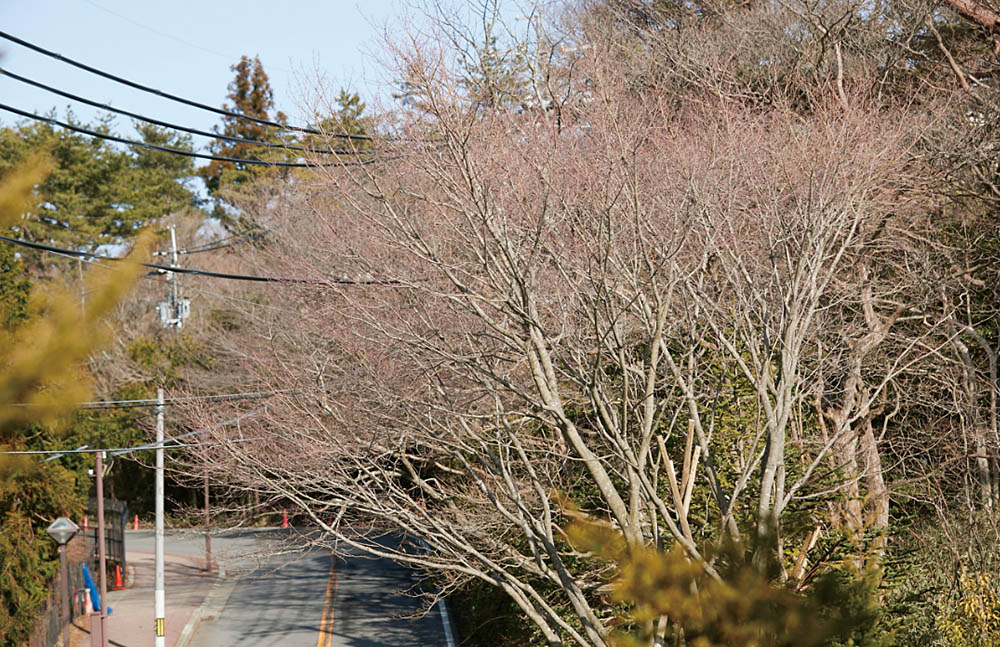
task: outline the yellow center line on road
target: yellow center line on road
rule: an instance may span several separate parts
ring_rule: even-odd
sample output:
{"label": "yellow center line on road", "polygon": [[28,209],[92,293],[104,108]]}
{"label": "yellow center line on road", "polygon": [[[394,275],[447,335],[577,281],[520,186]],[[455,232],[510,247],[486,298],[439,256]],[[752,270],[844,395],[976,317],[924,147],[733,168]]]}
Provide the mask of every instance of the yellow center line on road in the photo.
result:
{"label": "yellow center line on road", "polygon": [[334,568],[334,557],[331,553],[329,577],[326,590],[325,597],[324,609],[317,639],[316,647],[329,647],[332,642],[332,630],[334,619],[334,603],[336,595],[337,585],[336,574]]}

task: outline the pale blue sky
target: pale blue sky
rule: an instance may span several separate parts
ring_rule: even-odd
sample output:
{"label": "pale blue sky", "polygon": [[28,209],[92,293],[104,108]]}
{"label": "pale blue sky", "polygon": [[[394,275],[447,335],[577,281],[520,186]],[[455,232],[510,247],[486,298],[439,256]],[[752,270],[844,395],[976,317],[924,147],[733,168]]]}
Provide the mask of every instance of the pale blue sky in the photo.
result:
{"label": "pale blue sky", "polygon": [[[344,86],[368,98],[385,91],[385,75],[377,59],[381,50],[382,27],[395,21],[401,6],[397,0],[335,1],[309,0],[287,3],[252,0],[172,0],[168,2],[113,0],[0,0],[0,30],[52,51],[134,81],[213,106],[221,106],[233,74],[229,68],[242,55],[259,55],[272,83],[278,106],[296,123],[302,119],[299,103],[320,72],[333,92]],[[4,40],[0,40],[0,65],[13,72],[82,96],[155,118],[204,129],[218,123],[218,115],[188,107],[105,80]],[[44,113],[55,107],[61,118],[69,101],[0,75],[0,102],[31,112]],[[91,121],[98,111],[76,104],[72,108],[80,120]],[[131,136],[130,119],[117,117],[117,129],[122,135]],[[11,124],[21,119],[0,110],[0,123]],[[205,141],[196,137],[196,146]]]}

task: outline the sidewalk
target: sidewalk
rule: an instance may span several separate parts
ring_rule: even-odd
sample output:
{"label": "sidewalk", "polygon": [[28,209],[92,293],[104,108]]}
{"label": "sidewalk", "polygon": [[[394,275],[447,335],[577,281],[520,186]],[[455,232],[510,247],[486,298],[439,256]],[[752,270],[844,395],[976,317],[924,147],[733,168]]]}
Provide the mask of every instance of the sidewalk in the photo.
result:
{"label": "sidewalk", "polygon": [[[154,553],[128,550],[125,557],[134,576],[130,588],[118,591],[108,591],[108,605],[113,611],[106,621],[108,644],[114,647],[152,647],[154,643]],[[207,573],[203,570],[204,560],[192,557],[166,554],[165,559],[165,596],[166,600],[165,635],[167,647],[175,646],[182,631],[216,581],[216,572]],[[73,647],[90,647],[89,622],[86,618],[78,618],[72,631],[71,642]]]}

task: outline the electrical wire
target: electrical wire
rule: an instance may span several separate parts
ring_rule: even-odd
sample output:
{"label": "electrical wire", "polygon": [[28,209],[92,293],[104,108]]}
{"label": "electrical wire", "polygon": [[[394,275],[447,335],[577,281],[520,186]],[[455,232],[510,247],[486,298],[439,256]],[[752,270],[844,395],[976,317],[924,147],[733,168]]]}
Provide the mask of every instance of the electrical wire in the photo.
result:
{"label": "electrical wire", "polygon": [[[150,263],[140,262],[139,265],[162,271],[232,280],[271,283],[291,283],[321,286],[330,284],[345,285],[401,285],[400,281],[396,280],[307,279],[283,277],[270,277],[224,273]],[[66,255],[73,257],[90,258],[114,261],[121,261],[125,259],[56,247],[49,245],[4,236],[0,236],[0,240],[25,247]]]}
{"label": "electrical wire", "polygon": [[[172,445],[167,443],[178,443],[181,439],[230,425],[261,412],[263,410],[259,409],[235,417],[220,423],[214,424],[202,429],[195,430],[156,442],[142,445],[122,448],[83,448],[59,450],[28,450],[0,451],[0,455],[57,455],[106,452],[116,456],[143,450],[162,448],[166,449],[185,446],[193,446],[180,444]],[[236,439],[216,442],[234,442]]]}
{"label": "electrical wire", "polygon": [[207,427],[203,429],[195,430],[188,432],[150,444],[129,448],[114,450],[109,450],[112,456],[116,456],[137,451],[152,449],[156,449],[160,447],[168,448],[173,446],[166,443],[174,443],[197,434],[204,433],[213,429],[221,428],[238,422],[244,419],[260,413],[263,409],[258,409],[247,413],[242,414],[228,420]]}
{"label": "electrical wire", "polygon": [[[278,394],[295,392],[289,388],[284,390],[277,390],[201,396],[187,396],[176,398],[165,398],[163,402],[164,406],[194,402],[217,402],[264,398]],[[120,408],[153,407],[159,406],[159,401],[155,399],[140,399],[138,400],[103,401],[79,403],[78,410],[87,410],[103,408]]]}
{"label": "electrical wire", "polygon": [[[0,38],[4,39],[83,70],[127,86],[196,108],[213,112],[218,114],[284,130],[319,135],[324,135],[322,131],[312,128],[294,126],[218,108],[197,102],[128,80],[66,57],[14,36],[5,32],[0,31]],[[329,135],[337,138],[371,142],[372,138],[368,136],[334,133]]]}
{"label": "electrical wire", "polygon": [[[250,300],[214,292],[192,285],[186,285],[185,289],[255,307],[276,311],[287,315],[298,316],[304,316],[295,310],[268,305]],[[110,271],[114,269],[113,267],[92,259],[84,258],[83,260],[88,263],[97,267]],[[142,278],[153,280],[160,275],[160,272],[151,272],[142,276]],[[49,252],[57,255],[72,259],[78,257],[56,252]]]}
{"label": "electrical wire", "polygon": [[[114,457],[145,449],[145,447],[135,447],[131,448],[114,448],[77,450],[19,451],[0,451],[0,455],[49,455],[50,457],[41,462],[48,462],[57,459],[66,454],[85,454],[101,452],[108,452]],[[241,443],[268,439],[264,435],[255,437],[221,440],[219,441],[204,441],[192,443],[163,444],[164,449],[168,449],[209,446],[232,443]],[[151,449],[157,449],[155,444]],[[169,442],[165,439],[164,443]]]}
{"label": "electrical wire", "polygon": [[[186,396],[175,398],[165,398],[162,406],[173,406],[177,404],[187,403],[200,401],[205,402],[220,402],[262,398],[284,393],[294,393],[294,389],[277,390],[197,396]],[[136,399],[134,400],[117,400],[82,402],[75,405],[74,410],[103,410],[137,408],[150,408],[159,406],[160,402],[156,399]],[[27,407],[46,406],[38,403],[14,403],[0,406],[21,407]]]}
{"label": "electrical wire", "polygon": [[142,115],[85,98],[44,84],[12,72],[4,68],[0,68],[0,74],[21,82],[84,104],[151,124],[200,136],[208,137],[240,144],[245,144],[262,147],[275,148],[321,154],[374,154],[374,151],[362,151],[351,149],[331,149],[307,147],[297,145],[234,137],[219,133],[215,133],[146,117]]}
{"label": "electrical wire", "polygon": [[[158,35],[177,42],[188,47],[194,48],[213,55],[230,62],[234,57],[178,37],[137,21],[123,14],[114,11],[97,3],[92,0],[84,0],[90,5],[102,11],[134,25]],[[287,68],[279,65],[280,68],[292,72]]]}
{"label": "electrical wire", "polygon": [[257,228],[252,228],[242,232],[231,234],[222,238],[188,249],[197,249],[206,246],[225,242],[257,234],[266,234],[270,230]]}
{"label": "electrical wire", "polygon": [[[237,443],[242,443],[268,439],[264,436],[256,436],[258,437],[231,439],[216,441],[202,441],[191,443],[178,443],[164,446],[164,449],[168,449],[210,446]],[[139,450],[137,448],[130,451],[111,452],[112,457],[134,452]]]}
{"label": "electrical wire", "polygon": [[[141,262],[140,265],[164,272],[173,272],[181,274],[189,274],[210,276],[220,278],[261,282],[310,283],[316,282],[306,279],[301,279],[277,277],[267,277],[230,274],[199,270],[188,268]],[[98,259],[118,262],[124,259],[109,256],[63,248],[4,236],[0,236],[0,240],[25,247],[46,251],[73,258],[83,258]]]}
{"label": "electrical wire", "polygon": [[[266,391],[198,396],[187,396],[176,398],[165,398],[163,402],[164,406],[200,401],[209,402],[216,402],[263,398],[278,394],[295,392],[292,390],[273,390]],[[147,407],[155,407],[160,405],[159,401],[155,399],[137,399],[135,400],[121,400],[82,402],[75,407],[76,410],[117,409]],[[11,405],[7,406],[41,406],[28,403]]]}
{"label": "electrical wire", "polygon": [[189,249],[184,249],[175,251],[154,251],[153,256],[169,256],[175,253],[179,255],[184,255],[200,253],[219,250],[252,241],[264,236],[267,232],[261,231],[262,232],[251,233],[240,239],[227,243],[222,243],[222,241],[215,241],[222,244],[209,244]]}
{"label": "electrical wire", "polygon": [[0,109],[31,119],[57,126],[82,134],[131,146],[189,157],[242,164],[291,168],[303,168],[353,166],[371,163],[374,159],[363,160],[356,162],[326,162],[322,163],[270,161],[238,158],[201,153],[141,142],[91,130],[77,126],[48,117],[39,116],[4,104],[0,104]]}
{"label": "electrical wire", "polygon": [[198,287],[190,285],[186,285],[184,289],[215,297],[232,301],[237,303],[244,304],[257,308],[278,312],[286,315],[298,317],[304,317],[302,313],[292,309],[269,305],[250,300],[214,292]]}
{"label": "electrical wire", "polygon": [[208,252],[231,247],[255,240],[264,236],[264,232],[260,232],[246,238],[227,243],[192,249],[177,250],[176,252],[162,252],[158,255],[166,255],[176,253],[180,255],[184,255]]}

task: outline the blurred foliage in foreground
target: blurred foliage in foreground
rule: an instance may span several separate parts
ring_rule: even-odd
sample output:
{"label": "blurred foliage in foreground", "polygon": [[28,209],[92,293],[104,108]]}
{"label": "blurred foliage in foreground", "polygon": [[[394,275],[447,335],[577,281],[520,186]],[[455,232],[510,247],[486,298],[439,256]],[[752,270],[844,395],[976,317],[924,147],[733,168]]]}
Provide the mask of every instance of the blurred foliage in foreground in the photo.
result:
{"label": "blurred foliage in foreground", "polygon": [[[85,363],[92,350],[110,335],[102,321],[117,305],[143,268],[136,263],[121,263],[89,282],[86,308],[82,308],[71,294],[50,286],[32,286],[21,260],[6,243],[0,251],[0,386],[0,451],[21,451],[36,443],[39,437],[57,437],[66,428],[70,412],[91,393]],[[56,573],[55,545],[43,530],[57,516],[81,517],[84,498],[72,472],[55,462],[40,462],[37,456],[0,454],[0,645],[17,645],[26,642],[33,628],[36,612],[45,604],[48,580]],[[53,167],[44,156],[34,156],[0,180],[0,229],[11,227],[38,202],[35,191]],[[146,258],[151,240],[143,234],[133,249],[132,258]]]}
{"label": "blurred foliage in foreground", "polygon": [[[877,589],[879,583],[876,571],[860,571],[849,563],[833,568],[802,591],[775,581],[776,569],[754,564],[750,557],[754,552],[733,544],[717,550],[712,559],[717,576],[691,559],[678,544],[664,552],[645,546],[629,546],[620,533],[604,523],[579,518],[566,529],[573,546],[614,564],[615,572],[613,599],[630,611],[618,624],[624,628],[612,641],[622,647],[657,644],[697,647],[730,647],[891,646],[893,636],[880,627],[880,606]],[[651,641],[657,633],[662,642]]]}

